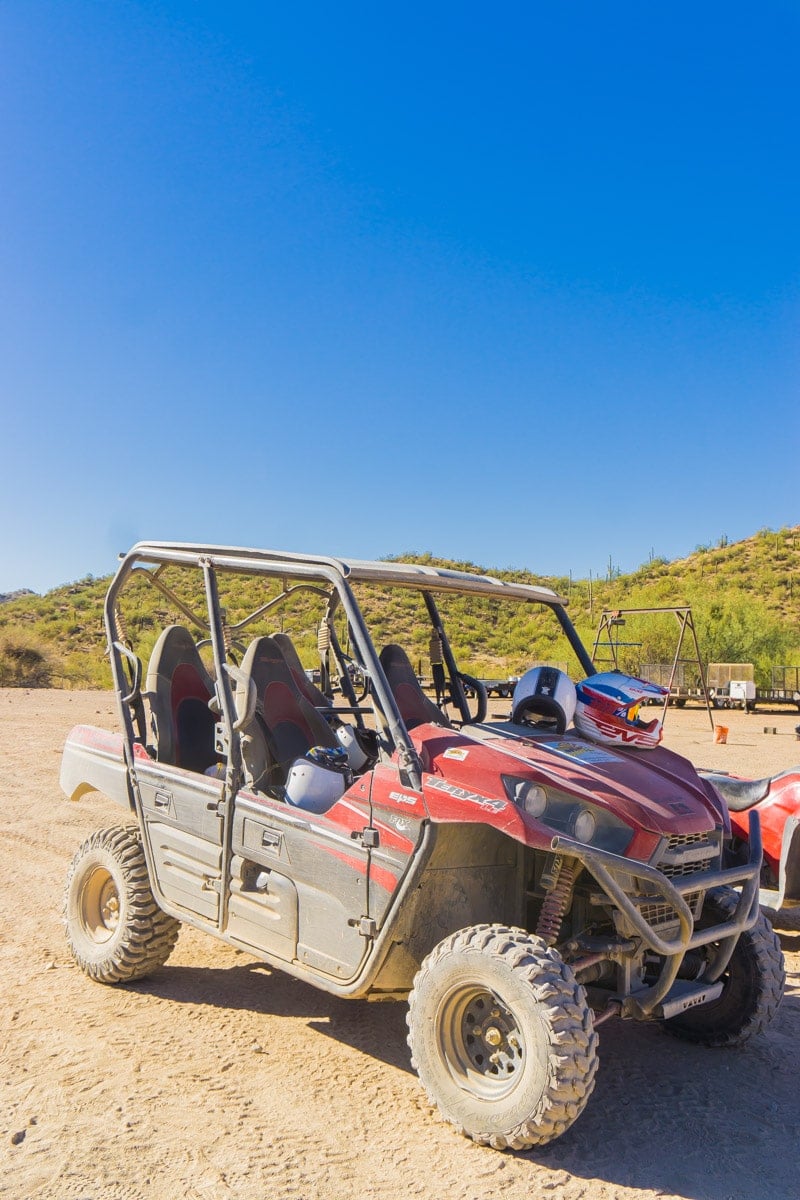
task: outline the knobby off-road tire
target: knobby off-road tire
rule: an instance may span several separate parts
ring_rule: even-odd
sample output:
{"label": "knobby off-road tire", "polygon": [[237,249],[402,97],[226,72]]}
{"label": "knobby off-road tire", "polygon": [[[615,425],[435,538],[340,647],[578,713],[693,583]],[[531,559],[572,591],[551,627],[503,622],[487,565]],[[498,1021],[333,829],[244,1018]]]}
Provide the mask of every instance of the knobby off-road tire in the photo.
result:
{"label": "knobby off-road tire", "polygon": [[596,1082],[598,1039],[584,991],[556,950],[524,930],[497,925],[478,925],[461,930],[440,942],[422,963],[409,998],[408,1038],[413,1064],[432,1103],[466,1136],[497,1149],[523,1149],[549,1142],[564,1133],[582,1112]]}
{"label": "knobby off-road tire", "polygon": [[161,911],[153,897],[139,831],[136,827],[115,826],[95,832],[79,849],[72,862],[66,884],[63,915],[67,939],[74,958],[81,970],[98,982],[112,984],[141,979],[163,964],[168,958],[177,940],[181,923]]}
{"label": "knobby off-road tire", "polygon": [[[785,981],[784,960],[778,939],[766,917],[760,912],[756,924],[740,936],[730,962],[722,977],[724,988],[718,1000],[683,1013],[665,1022],[664,1027],[669,1033],[685,1040],[713,1047],[728,1047],[740,1045],[766,1028],[780,1005]],[[706,897],[699,927],[731,920],[740,897],[732,888],[720,887],[709,892]]]}

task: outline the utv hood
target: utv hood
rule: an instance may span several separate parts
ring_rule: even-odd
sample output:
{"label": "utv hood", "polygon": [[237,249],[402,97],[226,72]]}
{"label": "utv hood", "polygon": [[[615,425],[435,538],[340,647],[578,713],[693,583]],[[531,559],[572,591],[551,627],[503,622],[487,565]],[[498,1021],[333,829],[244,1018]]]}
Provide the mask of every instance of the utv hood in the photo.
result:
{"label": "utv hood", "polygon": [[461,789],[474,797],[485,798],[484,819],[492,812],[491,801],[517,807],[508,798],[502,775],[528,779],[607,809],[632,827],[663,836],[704,833],[721,825],[727,827],[727,814],[711,788],[707,788],[690,761],[661,747],[650,751],[618,750],[594,743],[571,731],[565,734],[531,734],[518,725],[493,723],[453,731],[430,725],[419,726],[410,733],[425,770],[425,797],[433,819],[443,797],[447,797],[449,812]]}

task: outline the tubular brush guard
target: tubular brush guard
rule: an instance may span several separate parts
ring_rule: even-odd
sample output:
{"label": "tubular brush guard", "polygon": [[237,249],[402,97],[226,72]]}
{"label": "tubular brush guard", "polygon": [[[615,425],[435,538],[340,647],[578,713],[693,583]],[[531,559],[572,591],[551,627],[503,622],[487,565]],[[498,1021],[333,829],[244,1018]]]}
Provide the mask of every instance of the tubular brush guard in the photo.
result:
{"label": "tubular brush guard", "polygon": [[[668,996],[687,951],[716,942],[720,942],[701,979],[700,984],[713,985],[718,981],[727,966],[740,934],[755,925],[759,910],[759,884],[762,860],[762,847],[758,812],[749,813],[749,862],[731,868],[695,873],[674,882],[652,866],[580,844],[567,837],[556,835],[550,849],[578,859],[594,877],[612,901],[624,914],[646,946],[665,960],[657,983],[622,999],[622,1015],[640,1019],[658,1014],[656,1010]],[[693,915],[683,895],[722,886],[741,886],[741,895],[734,915],[730,922],[695,931]],[[645,921],[623,886],[623,880],[644,881],[674,909],[680,925],[678,935],[665,938]]]}

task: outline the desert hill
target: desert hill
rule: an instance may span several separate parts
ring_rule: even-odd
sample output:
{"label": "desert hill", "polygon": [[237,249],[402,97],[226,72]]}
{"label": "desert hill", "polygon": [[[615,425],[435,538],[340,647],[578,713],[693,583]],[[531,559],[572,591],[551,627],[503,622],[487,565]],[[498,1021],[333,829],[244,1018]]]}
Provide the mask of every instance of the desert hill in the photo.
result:
{"label": "desert hill", "polygon": [[[757,682],[768,687],[773,665],[800,663],[800,526],[775,530],[764,529],[743,541],[699,546],[691,555],[671,562],[656,556],[625,575],[610,565],[603,579],[582,579],[536,576],[528,572],[435,558],[429,554],[403,553],[397,559],[422,561],[550,586],[567,598],[572,619],[591,650],[602,610],[691,604],[704,660],[755,663]],[[39,596],[31,593],[14,594],[0,605],[0,686],[109,686],[102,614],[103,599],[111,578],[86,577]],[[517,673],[533,660],[553,660],[554,650],[544,624],[534,615],[511,631],[501,618],[484,620],[472,601],[460,601],[450,610],[448,627],[462,668],[477,674],[494,676]],[[622,661],[628,669],[640,669],[642,663],[670,660],[675,650],[677,623],[671,615],[628,617]],[[370,598],[370,624],[375,640],[401,640],[413,655],[425,656],[426,638],[416,621],[413,608],[401,597],[381,600]],[[154,589],[142,586],[132,598],[130,620],[139,652],[145,654],[162,626],[177,617]],[[305,628],[292,630],[309,665],[313,662],[315,638],[311,617]],[[257,603],[254,580],[227,601],[242,614]]]}

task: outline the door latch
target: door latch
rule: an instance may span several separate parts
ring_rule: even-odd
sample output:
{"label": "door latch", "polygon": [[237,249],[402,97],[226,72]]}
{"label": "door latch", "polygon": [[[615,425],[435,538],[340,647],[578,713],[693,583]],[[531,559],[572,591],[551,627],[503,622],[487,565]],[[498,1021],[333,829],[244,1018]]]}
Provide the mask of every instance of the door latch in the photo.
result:
{"label": "door latch", "polygon": [[352,831],[351,838],[356,839],[360,839],[365,848],[371,849],[379,847],[380,843],[379,831],[373,827],[369,826],[360,831]]}

